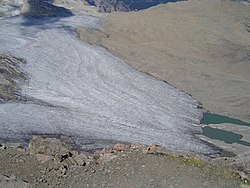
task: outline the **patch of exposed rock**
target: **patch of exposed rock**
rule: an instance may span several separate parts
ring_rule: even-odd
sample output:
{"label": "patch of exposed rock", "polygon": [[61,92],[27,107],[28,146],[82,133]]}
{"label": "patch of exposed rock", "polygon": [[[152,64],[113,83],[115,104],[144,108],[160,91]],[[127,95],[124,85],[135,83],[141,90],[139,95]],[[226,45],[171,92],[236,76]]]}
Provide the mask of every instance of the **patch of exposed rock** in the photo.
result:
{"label": "patch of exposed rock", "polygon": [[146,0],[85,0],[91,5],[93,5],[97,7],[99,12],[104,12],[109,13],[115,11],[122,12],[126,12],[130,11],[137,10],[145,9],[150,7],[155,6],[162,3],[174,2],[177,0],[154,0],[150,1]]}
{"label": "patch of exposed rock", "polygon": [[[33,136],[29,144],[28,150],[27,150],[29,154],[34,156],[42,163],[60,164],[64,167],[67,168],[74,165],[83,166],[89,165],[95,163],[99,163],[108,162],[116,158],[118,153],[122,152],[135,151],[141,151],[145,154],[155,154],[167,151],[162,148],[164,147],[156,146],[147,146],[140,144],[131,144],[133,145],[119,143],[112,146],[106,147],[100,150],[97,150],[92,154],[88,152],[72,150],[68,144],[66,144],[59,139],[55,138],[44,138],[41,136]],[[23,148],[19,145],[14,145],[18,148]],[[6,150],[6,146],[2,145],[3,146]]]}
{"label": "patch of exposed rock", "polygon": [[127,12],[130,10],[128,5],[123,1],[119,0],[88,0],[88,3],[91,5],[95,5],[98,9],[99,12],[104,12],[109,13],[114,11],[118,11]]}
{"label": "patch of exposed rock", "polygon": [[25,61],[7,54],[0,54],[0,103],[17,100],[24,100],[24,98],[21,94],[21,86],[23,82],[27,79],[25,74],[22,70],[21,68],[25,63]]}
{"label": "patch of exposed rock", "polygon": [[94,158],[89,154],[72,150],[69,149],[61,140],[54,138],[44,138],[40,136],[33,136],[33,138],[30,143],[29,146],[29,154],[34,155],[35,155],[36,159],[42,163],[48,163],[53,164],[59,167],[60,171],[64,174],[69,167],[72,166],[76,165],[81,166],[85,166],[90,164],[94,162]]}

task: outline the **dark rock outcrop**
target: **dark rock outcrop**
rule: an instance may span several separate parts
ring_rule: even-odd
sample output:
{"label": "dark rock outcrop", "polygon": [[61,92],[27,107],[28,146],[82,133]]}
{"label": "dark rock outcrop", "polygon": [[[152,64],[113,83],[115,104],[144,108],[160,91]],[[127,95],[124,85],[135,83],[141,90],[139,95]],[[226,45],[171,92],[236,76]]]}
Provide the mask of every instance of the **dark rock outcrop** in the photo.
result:
{"label": "dark rock outcrop", "polygon": [[179,0],[154,0],[150,1],[144,0],[87,0],[88,3],[97,7],[99,12],[105,12],[109,13],[113,11],[117,11],[126,12],[130,11],[137,10],[145,9],[150,7],[155,6],[162,3],[175,2]]}
{"label": "dark rock outcrop", "polygon": [[41,17],[45,16],[56,17],[68,17],[73,15],[73,13],[69,10],[63,7],[54,5],[53,2],[53,0],[28,0],[26,4],[28,5],[28,8],[22,12],[24,16]]}
{"label": "dark rock outcrop", "polygon": [[21,95],[21,87],[22,83],[26,80],[26,76],[22,71],[20,68],[23,63],[24,65],[25,61],[24,60],[16,58],[10,55],[4,54],[0,54],[0,103],[16,100],[20,100],[24,98]]}
{"label": "dark rock outcrop", "polygon": [[128,4],[126,4],[126,2],[119,0],[88,0],[88,3],[91,5],[93,5],[97,7],[99,12],[105,12],[109,13],[113,11],[119,11],[126,12],[130,10]]}

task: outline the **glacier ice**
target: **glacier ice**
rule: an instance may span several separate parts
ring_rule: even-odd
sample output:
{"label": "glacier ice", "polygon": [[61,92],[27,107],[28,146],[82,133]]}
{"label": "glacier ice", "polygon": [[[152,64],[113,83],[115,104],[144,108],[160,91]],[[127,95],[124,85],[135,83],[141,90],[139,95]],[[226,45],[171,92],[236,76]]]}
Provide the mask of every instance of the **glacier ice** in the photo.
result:
{"label": "glacier ice", "polygon": [[194,134],[201,133],[201,129],[198,125],[202,114],[197,108],[197,102],[190,96],[168,84],[135,70],[119,59],[115,57],[101,47],[86,44],[78,40],[73,31],[75,27],[83,27],[98,28],[101,22],[98,18],[87,16],[74,16],[66,18],[53,20],[16,17],[0,20],[0,53],[8,53],[26,60],[27,64],[23,67],[29,78],[26,84],[22,85],[22,94],[27,97],[28,102],[16,102],[0,104],[0,140],[17,140],[28,139],[33,134],[43,134],[68,135],[83,144],[88,144],[89,140],[95,141],[99,139],[123,142],[149,144],[159,144],[175,150],[187,150],[207,154],[214,151],[210,146],[196,138]]}

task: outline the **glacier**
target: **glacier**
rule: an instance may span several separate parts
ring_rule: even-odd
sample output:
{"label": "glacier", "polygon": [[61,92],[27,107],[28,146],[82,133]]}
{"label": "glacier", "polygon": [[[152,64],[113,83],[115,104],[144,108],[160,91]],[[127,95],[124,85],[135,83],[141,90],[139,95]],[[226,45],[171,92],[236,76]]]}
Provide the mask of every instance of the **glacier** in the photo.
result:
{"label": "glacier", "polygon": [[69,136],[84,149],[99,147],[104,143],[118,142],[139,143],[148,145],[155,144],[161,145],[174,150],[190,151],[205,154],[217,152],[208,144],[198,139],[195,135],[202,132],[199,122],[202,116],[201,112],[197,107],[199,103],[189,95],[166,83],[134,69],[118,58],[111,54],[104,48],[84,43],[80,41],[74,31],[76,27],[84,27],[97,29],[101,23],[99,18],[86,15],[61,18],[30,18],[20,17],[4,18],[0,20],[0,53],[6,53],[26,60],[26,64],[22,68],[29,77],[22,87],[22,95],[26,97],[28,101],[13,101],[0,104],[0,141],[10,140],[19,141],[30,139],[32,135],[64,135]]}

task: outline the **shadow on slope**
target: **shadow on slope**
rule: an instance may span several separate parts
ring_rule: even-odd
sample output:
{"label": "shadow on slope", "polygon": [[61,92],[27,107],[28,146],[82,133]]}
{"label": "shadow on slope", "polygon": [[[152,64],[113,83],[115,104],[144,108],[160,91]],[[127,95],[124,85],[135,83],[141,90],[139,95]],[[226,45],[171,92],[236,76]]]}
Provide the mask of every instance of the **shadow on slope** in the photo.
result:
{"label": "shadow on slope", "polygon": [[69,10],[63,7],[58,7],[60,6],[53,5],[54,0],[29,0],[28,2],[28,6],[27,10],[24,14],[24,16],[39,17],[68,17],[73,15],[73,13]]}
{"label": "shadow on slope", "polygon": [[26,11],[24,11],[23,15],[25,18],[23,24],[25,26],[39,26],[56,22],[58,19],[72,16],[74,15],[71,11],[63,7],[60,7],[53,4],[54,0],[29,0],[27,6]]}

